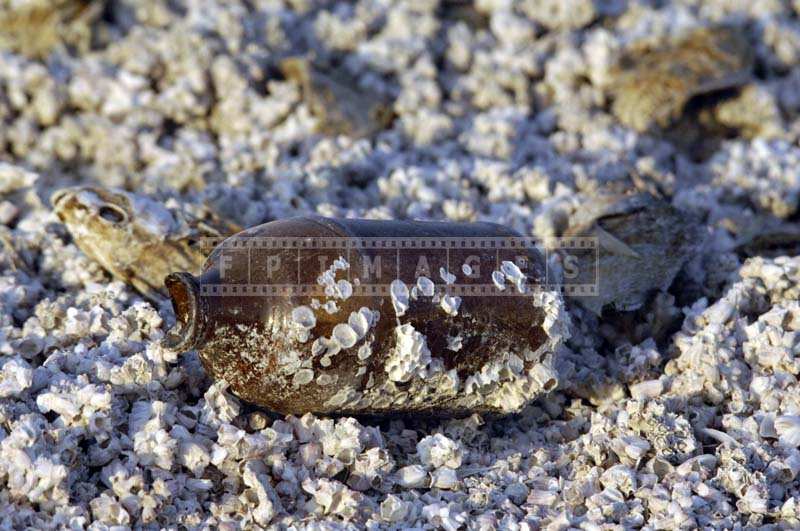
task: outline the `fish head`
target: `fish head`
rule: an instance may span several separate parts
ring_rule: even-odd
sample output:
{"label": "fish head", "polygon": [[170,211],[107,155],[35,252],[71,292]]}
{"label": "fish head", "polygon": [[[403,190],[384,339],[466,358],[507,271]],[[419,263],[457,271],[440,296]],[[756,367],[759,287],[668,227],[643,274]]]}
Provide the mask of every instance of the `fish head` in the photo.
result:
{"label": "fish head", "polygon": [[152,254],[167,240],[175,229],[176,221],[172,213],[162,204],[146,197],[120,190],[86,186],[77,186],[60,190],[51,195],[51,203],[56,214],[68,229],[76,243],[86,254],[119,279],[127,281],[136,276],[135,269],[141,264],[148,253]]}
{"label": "fish head", "polygon": [[141,242],[156,242],[163,241],[176,229],[176,221],[173,213],[162,204],[147,197],[120,190],[86,186],[78,186],[59,190],[51,196],[51,203],[57,215],[74,235],[102,235],[114,244],[132,237]]}

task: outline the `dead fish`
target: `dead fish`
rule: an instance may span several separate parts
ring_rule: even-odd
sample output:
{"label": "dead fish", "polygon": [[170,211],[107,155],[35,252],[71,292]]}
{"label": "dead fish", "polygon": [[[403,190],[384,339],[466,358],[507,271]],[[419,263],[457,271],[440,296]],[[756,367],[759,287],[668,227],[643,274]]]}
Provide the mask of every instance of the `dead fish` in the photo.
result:
{"label": "dead fish", "polygon": [[701,226],[663,200],[645,193],[623,194],[598,194],[583,198],[563,236],[588,236],[597,238],[599,252],[596,257],[587,255],[578,268],[585,272],[596,273],[599,295],[575,297],[584,307],[599,315],[606,306],[624,312],[636,310],[642,306],[653,291],[666,291],[682,266],[702,243],[703,231]]}
{"label": "dead fish", "polygon": [[163,204],[147,197],[129,192],[88,186],[79,186],[59,190],[52,195],[51,202],[56,214],[66,226],[78,247],[116,278],[129,284],[153,301],[163,300],[166,294],[163,288],[163,279],[176,269],[199,273],[210,250],[199,244],[204,238],[225,237],[240,230],[239,226],[217,218],[210,210],[204,217],[197,217],[179,209],[170,209]]}
{"label": "dead fish", "polygon": [[[491,223],[469,223],[334,219],[313,216],[274,221],[247,230],[224,241],[211,254],[200,277],[179,271],[165,279],[178,321],[165,340],[167,346],[178,350],[196,349],[209,375],[224,379],[239,398],[283,414],[324,413],[369,415],[424,414],[439,416],[465,416],[476,412],[510,414],[558,385],[552,357],[568,329],[560,294],[550,291],[540,299],[524,294],[523,285],[533,289],[544,282],[544,260],[536,248],[500,248],[499,243],[521,238],[513,230]],[[509,281],[502,290],[497,286],[498,276]],[[493,292],[473,291],[489,287]]]}
{"label": "dead fish", "polygon": [[611,89],[614,99],[612,111],[622,123],[642,133],[654,127],[665,128],[681,116],[687,103],[694,97],[740,86],[751,79],[754,60],[753,48],[739,29],[728,26],[699,27],[660,46],[647,49],[640,45],[634,45],[621,58],[612,75],[613,79]]}
{"label": "dead fish", "polygon": [[91,37],[90,24],[98,18],[103,10],[105,1],[97,0],[55,0],[49,3],[39,2],[21,2],[19,6],[5,8],[0,14],[0,48],[19,52],[31,57],[42,57],[61,42],[76,44],[80,49],[88,48]]}
{"label": "dead fish", "polygon": [[391,103],[372,92],[359,87],[357,81],[340,69],[323,69],[304,58],[295,57],[282,61],[280,67],[284,75],[301,87],[304,101],[318,121],[318,133],[334,135],[340,134],[358,138],[371,136],[388,127],[395,118]]}

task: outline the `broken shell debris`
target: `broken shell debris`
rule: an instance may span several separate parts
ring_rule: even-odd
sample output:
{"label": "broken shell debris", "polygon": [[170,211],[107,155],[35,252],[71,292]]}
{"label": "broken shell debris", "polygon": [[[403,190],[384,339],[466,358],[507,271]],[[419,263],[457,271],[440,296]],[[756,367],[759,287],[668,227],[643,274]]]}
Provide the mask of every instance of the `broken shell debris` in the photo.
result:
{"label": "broken shell debris", "polygon": [[[794,529],[800,526],[798,342],[800,268],[796,238],[800,200],[800,34],[797,2],[605,2],[586,0],[339,2],[0,0],[0,523],[8,529],[596,529]],[[195,238],[227,238],[244,228],[295,217],[495,223],[541,242],[567,234],[604,238],[602,268],[618,286],[635,286],[633,292],[602,292],[599,311],[579,297],[545,297],[535,323],[564,339],[552,352],[558,385],[511,415],[473,413],[437,419],[427,412],[390,418],[317,413],[274,415],[235,396],[234,382],[209,377],[199,351],[164,347],[177,322],[163,286],[164,275],[184,270],[201,279],[206,253],[196,253]],[[440,322],[462,322],[477,309],[456,289],[475,264],[430,264],[430,274],[389,287],[383,304],[357,303],[363,289],[347,279],[357,262],[337,254],[322,273],[319,262],[307,271],[319,295],[287,304],[278,327],[297,348],[280,358],[288,388],[335,389],[327,411],[358,401],[333,375],[376,365],[396,389],[424,384],[457,385],[437,360],[479,350],[461,334],[427,330],[414,320],[423,306]],[[510,379],[521,364],[509,356],[507,363],[457,375],[464,396],[486,396],[496,377]],[[516,270],[501,263],[478,273],[505,297],[519,296]],[[546,275],[569,280],[573,260],[564,249],[545,249]],[[389,348],[368,343],[381,326]],[[298,76],[283,61],[300,59]],[[548,371],[532,374],[546,384]]]}

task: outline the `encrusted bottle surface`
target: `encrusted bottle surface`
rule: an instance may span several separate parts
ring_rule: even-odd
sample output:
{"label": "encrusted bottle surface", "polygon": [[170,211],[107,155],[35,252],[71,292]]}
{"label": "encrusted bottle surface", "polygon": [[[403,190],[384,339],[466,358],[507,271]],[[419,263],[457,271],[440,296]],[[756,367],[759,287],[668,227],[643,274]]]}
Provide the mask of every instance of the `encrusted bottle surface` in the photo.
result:
{"label": "encrusted bottle surface", "polygon": [[174,273],[165,280],[179,321],[167,342],[182,351],[196,347],[208,372],[216,378],[224,378],[239,397],[281,413],[337,413],[378,415],[422,412],[435,415],[452,416],[481,412],[511,413],[558,384],[551,354],[567,332],[560,295],[541,289],[546,280],[543,256],[510,229],[494,224],[351,220],[305,217],[271,222],[242,232],[224,241],[212,252],[199,279],[184,273]]}

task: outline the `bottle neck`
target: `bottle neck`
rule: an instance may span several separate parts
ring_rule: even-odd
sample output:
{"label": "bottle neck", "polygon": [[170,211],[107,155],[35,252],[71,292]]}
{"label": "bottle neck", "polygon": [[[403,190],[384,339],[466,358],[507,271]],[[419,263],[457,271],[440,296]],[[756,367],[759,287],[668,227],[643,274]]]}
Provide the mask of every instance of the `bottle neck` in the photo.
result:
{"label": "bottle neck", "polygon": [[168,348],[183,351],[192,350],[200,345],[205,329],[205,317],[202,312],[198,282],[190,273],[178,272],[166,276],[164,283],[169,293],[174,311],[176,315],[176,323],[168,332],[163,344]]}

